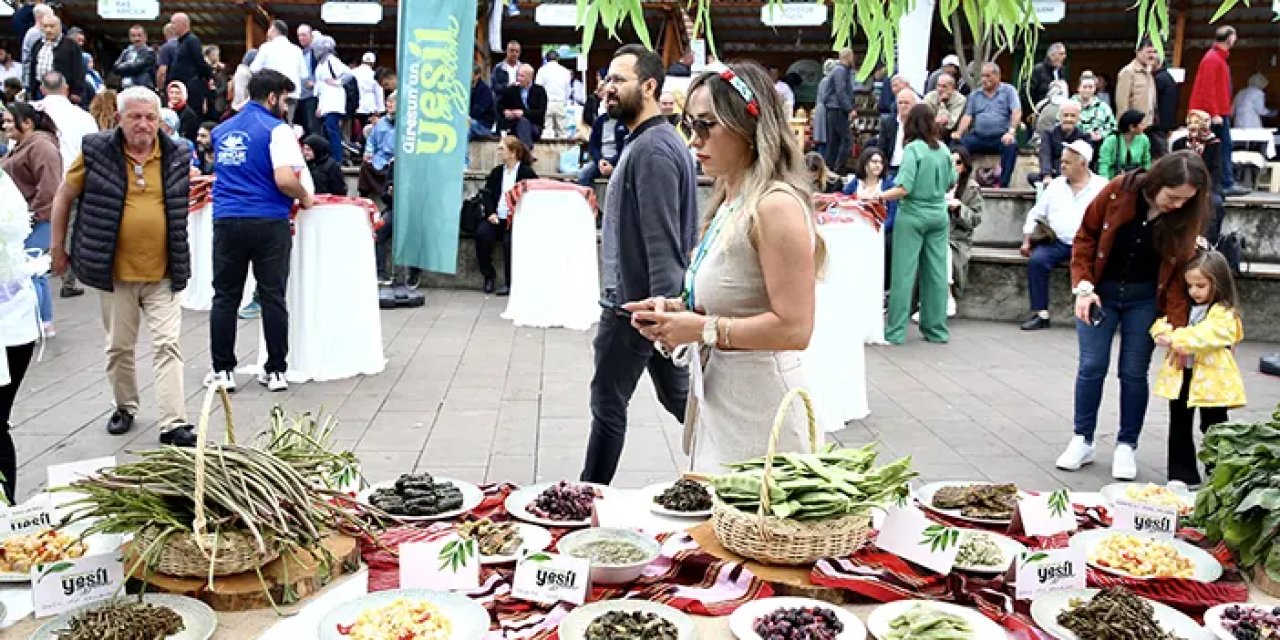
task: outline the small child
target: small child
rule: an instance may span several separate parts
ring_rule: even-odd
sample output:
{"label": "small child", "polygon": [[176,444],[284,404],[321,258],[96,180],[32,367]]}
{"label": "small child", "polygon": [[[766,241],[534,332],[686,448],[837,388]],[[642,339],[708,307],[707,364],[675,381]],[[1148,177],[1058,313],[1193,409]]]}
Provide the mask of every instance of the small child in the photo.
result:
{"label": "small child", "polygon": [[1156,378],[1154,394],[1170,400],[1170,420],[1167,462],[1168,478],[1193,487],[1200,485],[1195,442],[1192,429],[1196,407],[1200,409],[1200,429],[1203,434],[1210,426],[1228,421],[1228,409],[1244,406],[1246,402],[1243,380],[1233,356],[1233,346],[1243,339],[1243,331],[1237,310],[1237,293],[1229,264],[1223,255],[1215,251],[1203,251],[1188,263],[1184,276],[1193,305],[1190,311],[1188,326],[1174,329],[1165,317],[1158,319],[1150,330],[1156,344],[1170,349],[1168,355]]}

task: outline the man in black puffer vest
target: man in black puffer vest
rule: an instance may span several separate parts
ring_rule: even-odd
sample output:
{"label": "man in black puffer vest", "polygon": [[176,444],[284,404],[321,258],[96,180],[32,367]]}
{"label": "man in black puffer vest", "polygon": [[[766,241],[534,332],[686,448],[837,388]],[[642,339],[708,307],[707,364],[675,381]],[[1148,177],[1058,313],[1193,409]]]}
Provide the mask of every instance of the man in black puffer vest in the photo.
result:
{"label": "man in black puffer vest", "polygon": [[[140,406],[133,358],[141,319],[145,319],[153,342],[156,395],[160,406],[160,443],[193,447],[196,437],[186,418],[182,355],[179,346],[181,323],[180,295],[190,276],[190,258],[187,236],[190,154],[159,131],[161,105],[155,93],[144,87],[131,87],[118,96],[117,128],[83,137],[82,154],[73,161],[53,203],[52,214],[55,243],[51,249],[56,273],[64,273],[69,261],[83,284],[101,290],[103,322],[107,332],[107,373],[116,406],[106,428],[113,436],[128,432]],[[82,199],[69,250],[60,242],[66,235],[69,209],[76,199]]]}

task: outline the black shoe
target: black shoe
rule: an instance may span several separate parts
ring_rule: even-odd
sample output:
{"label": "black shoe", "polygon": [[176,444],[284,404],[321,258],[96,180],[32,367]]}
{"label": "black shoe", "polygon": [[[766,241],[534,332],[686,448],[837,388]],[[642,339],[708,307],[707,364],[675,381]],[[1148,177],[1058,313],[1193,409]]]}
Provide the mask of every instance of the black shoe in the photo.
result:
{"label": "black shoe", "polygon": [[1043,317],[1038,314],[1034,314],[1020,325],[1021,330],[1026,331],[1031,331],[1051,328],[1051,324],[1050,319]]}
{"label": "black shoe", "polygon": [[134,421],[134,416],[123,409],[116,409],[110,418],[107,427],[108,433],[114,435],[121,435],[126,433],[132,428]]}
{"label": "black shoe", "polygon": [[73,286],[63,286],[60,290],[60,298],[71,298],[83,295],[85,292],[84,288]]}
{"label": "black shoe", "polygon": [[194,447],[197,442],[197,435],[192,425],[184,423],[174,423],[169,430],[162,432],[159,439],[162,445],[169,445],[181,447]]}
{"label": "black shoe", "polygon": [[509,286],[504,286],[496,290],[495,295],[499,297],[504,297],[510,295],[510,290]]}
{"label": "black shoe", "polygon": [[486,294],[490,294],[494,293],[495,289],[495,282],[493,278],[484,278],[483,291]]}

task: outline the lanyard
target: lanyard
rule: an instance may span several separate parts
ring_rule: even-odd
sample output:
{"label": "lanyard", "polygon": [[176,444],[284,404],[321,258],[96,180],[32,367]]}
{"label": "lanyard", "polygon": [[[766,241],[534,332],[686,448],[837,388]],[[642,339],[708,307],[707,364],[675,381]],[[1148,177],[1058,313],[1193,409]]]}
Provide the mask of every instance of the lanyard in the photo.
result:
{"label": "lanyard", "polygon": [[695,295],[694,295],[696,276],[715,241],[722,230],[726,220],[734,214],[742,202],[742,196],[739,197],[719,211],[712,221],[695,251],[694,255],[689,268],[686,273],[684,296],[688,310],[696,309]]}

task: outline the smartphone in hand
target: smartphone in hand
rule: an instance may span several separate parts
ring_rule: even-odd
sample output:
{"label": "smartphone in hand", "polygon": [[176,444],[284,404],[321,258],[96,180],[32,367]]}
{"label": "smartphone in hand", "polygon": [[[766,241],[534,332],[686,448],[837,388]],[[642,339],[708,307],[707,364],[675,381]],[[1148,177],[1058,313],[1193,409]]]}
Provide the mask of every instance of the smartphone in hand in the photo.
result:
{"label": "smartphone in hand", "polygon": [[1106,313],[1102,306],[1096,303],[1091,306],[1089,312],[1089,324],[1095,328],[1101,326],[1106,319]]}

